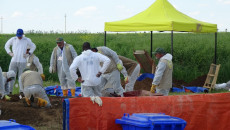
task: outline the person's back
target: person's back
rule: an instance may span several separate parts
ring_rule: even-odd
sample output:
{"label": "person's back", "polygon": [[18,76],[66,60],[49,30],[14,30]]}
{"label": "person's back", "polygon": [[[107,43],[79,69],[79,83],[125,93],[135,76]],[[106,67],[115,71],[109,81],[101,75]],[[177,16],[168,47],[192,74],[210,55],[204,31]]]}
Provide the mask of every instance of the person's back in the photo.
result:
{"label": "person's back", "polygon": [[26,72],[22,73],[21,78],[20,76],[22,83],[24,89],[25,87],[37,84],[43,86],[42,84],[43,82],[41,77],[39,73],[35,71],[33,71],[27,70],[29,71],[24,71]]}
{"label": "person's back", "polygon": [[82,79],[84,80],[83,85],[95,86],[99,84],[100,82],[100,77],[96,77],[97,73],[99,72],[101,68],[100,64],[100,60],[98,55],[100,55],[100,54],[92,52],[91,50],[86,50],[88,51],[83,51],[81,55],[78,57],[76,57],[80,59],[77,61],[79,64],[79,69],[81,73]]}
{"label": "person's back", "polygon": [[21,88],[25,96],[22,100],[25,106],[30,107],[28,106],[37,107],[50,107],[51,105],[48,97],[44,89],[43,88],[43,84],[42,79],[39,73],[35,71],[31,71],[27,67],[21,75],[19,79],[20,90]]}

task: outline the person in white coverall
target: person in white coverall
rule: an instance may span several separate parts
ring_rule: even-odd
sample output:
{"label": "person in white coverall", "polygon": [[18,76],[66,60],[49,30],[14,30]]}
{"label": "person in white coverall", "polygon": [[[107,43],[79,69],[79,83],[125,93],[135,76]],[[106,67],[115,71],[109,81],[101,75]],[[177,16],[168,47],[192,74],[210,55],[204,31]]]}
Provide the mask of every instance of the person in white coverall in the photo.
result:
{"label": "person in white coverall", "polygon": [[28,107],[32,106],[33,107],[50,107],[51,105],[48,97],[43,87],[43,81],[40,75],[41,74],[35,71],[32,71],[27,68],[23,70],[25,71],[21,74],[19,81],[20,88],[23,88],[23,92],[25,96],[25,97],[22,98],[22,100],[24,104],[24,106],[28,106]]}
{"label": "person in white coverall", "polygon": [[[24,33],[22,29],[18,29],[15,37],[10,38],[6,43],[5,45],[5,49],[8,54],[12,57],[11,60],[9,67],[9,70],[12,70],[16,73],[14,74],[18,74],[18,78],[19,78],[23,71],[26,67],[26,59],[27,55],[26,54],[27,46],[30,46],[31,48],[28,54],[30,55],[33,54],[34,50],[36,49],[36,45],[31,41],[31,39],[24,36],[23,35]],[[10,93],[12,93],[14,84],[16,79],[10,82]],[[12,51],[10,50],[10,46],[12,46]],[[20,88],[20,93],[22,93],[21,89]]]}
{"label": "person in white coverall", "polygon": [[11,100],[10,99],[9,95],[8,97],[9,93],[9,82],[14,79],[15,79],[16,75],[14,71],[10,70],[9,72],[2,72],[1,66],[0,68],[0,87],[1,99],[4,98],[7,100]]}
{"label": "person in white coverall", "polygon": [[121,61],[118,56],[117,53],[107,47],[103,46],[101,47],[93,48],[92,50],[95,52],[97,52],[106,56],[111,60],[109,67],[107,69],[103,75],[102,73],[102,84],[105,84],[102,86],[105,86],[108,82],[111,86],[112,84],[113,91],[114,89],[114,94],[112,93],[110,93],[117,96],[123,96],[124,89],[123,88],[121,85],[120,78],[120,72],[123,68]]}
{"label": "person in white coverall", "polygon": [[122,62],[124,67],[121,71],[121,72],[124,76],[124,77],[129,79],[125,79],[126,83],[125,88],[125,92],[133,91],[134,87],[134,85],[140,72],[140,65],[135,61],[130,59],[123,56],[120,56],[119,54],[119,58]]}
{"label": "person in white coverall", "polygon": [[157,48],[153,53],[158,60],[159,58],[158,66],[157,64],[155,75],[153,80],[151,90],[149,90],[153,93],[155,93],[155,89],[156,89],[156,93],[159,93],[165,95],[163,96],[167,96],[170,90],[171,87],[172,89],[172,74],[173,70],[172,55],[168,53],[166,55],[166,53],[163,48]]}
{"label": "person in white coverall", "polygon": [[69,90],[70,88],[72,97],[75,97],[75,90],[76,86],[75,82],[71,76],[70,73],[69,68],[72,63],[74,58],[77,57],[77,54],[75,50],[72,45],[68,44],[67,44],[61,37],[56,39],[57,46],[54,48],[51,56],[50,63],[49,72],[52,73],[58,73],[59,80],[61,85],[62,93],[63,91],[63,96],[66,97],[68,96],[68,88]]}
{"label": "person in white coverall", "polygon": [[[103,74],[106,70],[108,67],[110,63],[110,59],[103,55],[99,53],[95,53],[92,51],[91,50],[90,43],[86,42],[83,45],[83,50],[82,54],[75,58],[73,62],[70,67],[70,70],[72,78],[76,81],[81,82],[82,92],[83,97],[101,96],[101,90],[104,86],[101,85],[101,74]],[[78,68],[80,72],[82,77],[80,78],[77,76],[76,71]],[[103,66],[101,68],[100,63],[101,61],[103,64]]]}
{"label": "person in white coverall", "polygon": [[28,45],[26,54],[28,55],[26,59],[27,63],[26,64],[26,68],[28,68],[33,71],[38,71],[38,72],[41,76],[44,81],[45,79],[45,75],[43,73],[43,69],[42,65],[39,60],[38,57],[33,54],[30,55],[28,54],[30,50],[30,45],[29,47]]}

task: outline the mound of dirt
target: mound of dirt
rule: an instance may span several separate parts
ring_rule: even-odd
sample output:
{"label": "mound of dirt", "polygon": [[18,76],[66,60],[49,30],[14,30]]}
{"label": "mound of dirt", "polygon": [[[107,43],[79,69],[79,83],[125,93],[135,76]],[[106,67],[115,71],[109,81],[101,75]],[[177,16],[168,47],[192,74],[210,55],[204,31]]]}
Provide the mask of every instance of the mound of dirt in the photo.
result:
{"label": "mound of dirt", "polygon": [[16,120],[16,122],[24,125],[28,125],[31,126],[37,130],[51,129],[60,130],[62,129],[63,116],[62,109],[62,102],[63,98],[59,97],[49,97],[52,107],[50,108],[40,108],[24,107],[23,102],[22,104],[21,100],[19,101],[18,95],[10,95],[12,99],[11,101],[0,100],[0,109],[1,111],[0,120],[7,120],[12,119]]}
{"label": "mound of dirt", "polygon": [[[198,77],[192,81],[188,83],[184,82],[186,81],[173,79],[173,87],[183,88],[181,87],[184,86],[189,86],[202,87],[204,85],[207,75],[203,75],[199,77]],[[145,90],[149,91],[151,87],[152,81],[152,79],[148,78],[145,79],[141,81],[136,81],[134,88],[134,90]],[[125,85],[123,81],[122,82],[122,86],[124,87]]]}

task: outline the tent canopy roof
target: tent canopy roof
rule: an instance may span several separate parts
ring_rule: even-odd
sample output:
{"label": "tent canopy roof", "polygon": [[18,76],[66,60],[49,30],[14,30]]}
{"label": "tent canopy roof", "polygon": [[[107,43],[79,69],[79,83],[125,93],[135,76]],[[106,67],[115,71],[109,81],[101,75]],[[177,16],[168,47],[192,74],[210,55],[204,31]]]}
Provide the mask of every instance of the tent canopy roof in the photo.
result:
{"label": "tent canopy roof", "polygon": [[142,12],[132,17],[120,21],[110,22],[105,22],[105,26],[104,30],[107,31],[119,32],[124,31],[175,31],[196,32],[217,32],[217,26],[218,25],[200,21],[192,18],[182,13],[177,10],[166,0],[156,0],[149,8]]}

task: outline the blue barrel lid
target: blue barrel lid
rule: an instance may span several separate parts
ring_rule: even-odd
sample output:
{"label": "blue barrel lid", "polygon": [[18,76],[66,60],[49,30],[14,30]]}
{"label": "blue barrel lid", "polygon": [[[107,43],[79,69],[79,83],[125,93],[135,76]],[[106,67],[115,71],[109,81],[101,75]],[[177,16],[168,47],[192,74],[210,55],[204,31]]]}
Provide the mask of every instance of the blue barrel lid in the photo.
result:
{"label": "blue barrel lid", "polygon": [[18,123],[15,122],[17,121],[10,119],[12,120],[6,121],[8,120],[0,120],[0,129],[3,130],[35,130],[33,127],[25,125],[22,125]]}
{"label": "blue barrel lid", "polygon": [[129,125],[141,127],[151,127],[153,125],[158,125],[158,124],[162,126],[165,124],[176,125],[180,125],[182,129],[183,128],[186,126],[186,121],[185,121],[182,119],[176,117],[172,117],[163,113],[135,113],[130,116],[130,115],[125,113],[123,117],[120,119],[116,119],[115,123],[118,124]]}
{"label": "blue barrel lid", "polygon": [[166,115],[163,113],[133,113],[132,116],[140,117],[148,119],[148,120],[152,118],[168,118],[172,116]]}

